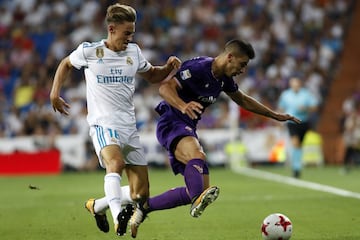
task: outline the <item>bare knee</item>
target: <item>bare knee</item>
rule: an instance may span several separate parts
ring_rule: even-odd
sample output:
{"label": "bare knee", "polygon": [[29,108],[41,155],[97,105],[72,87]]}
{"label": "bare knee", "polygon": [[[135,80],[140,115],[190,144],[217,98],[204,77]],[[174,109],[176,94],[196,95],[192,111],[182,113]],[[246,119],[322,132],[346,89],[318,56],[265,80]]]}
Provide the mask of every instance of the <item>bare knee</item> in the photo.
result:
{"label": "bare knee", "polygon": [[120,147],[116,145],[108,145],[101,150],[101,155],[102,159],[105,164],[107,173],[112,173],[110,172],[118,173],[121,175],[122,172],[125,167],[125,162],[124,162]]}
{"label": "bare knee", "polygon": [[186,163],[192,159],[200,159],[205,161],[206,157],[205,153],[201,151],[190,151],[192,152],[177,150],[175,152],[175,157],[180,161],[186,164]]}
{"label": "bare knee", "polygon": [[105,162],[106,167],[106,171],[109,173],[110,172],[115,172],[121,174],[125,167],[125,163],[122,161],[118,159],[110,159]]}
{"label": "bare knee", "polygon": [[194,159],[200,159],[204,160],[206,159],[206,155],[202,147],[197,139],[193,137],[189,136],[181,139],[178,143],[176,147],[174,152],[176,159],[186,164],[189,160]]}

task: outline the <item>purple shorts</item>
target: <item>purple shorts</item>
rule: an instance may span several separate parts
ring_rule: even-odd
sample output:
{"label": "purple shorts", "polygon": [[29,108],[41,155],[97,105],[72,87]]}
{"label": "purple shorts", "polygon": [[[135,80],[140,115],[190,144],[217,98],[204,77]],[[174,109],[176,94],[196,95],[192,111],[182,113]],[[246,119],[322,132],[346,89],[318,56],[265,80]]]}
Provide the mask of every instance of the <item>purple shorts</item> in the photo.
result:
{"label": "purple shorts", "polygon": [[156,135],[159,142],[168,152],[170,164],[174,173],[179,174],[177,173],[183,174],[186,165],[176,159],[173,151],[176,144],[181,138],[186,136],[190,136],[194,137],[198,139],[198,137],[196,133],[196,129],[191,127],[182,120],[172,114],[170,110],[162,113],[157,124]]}

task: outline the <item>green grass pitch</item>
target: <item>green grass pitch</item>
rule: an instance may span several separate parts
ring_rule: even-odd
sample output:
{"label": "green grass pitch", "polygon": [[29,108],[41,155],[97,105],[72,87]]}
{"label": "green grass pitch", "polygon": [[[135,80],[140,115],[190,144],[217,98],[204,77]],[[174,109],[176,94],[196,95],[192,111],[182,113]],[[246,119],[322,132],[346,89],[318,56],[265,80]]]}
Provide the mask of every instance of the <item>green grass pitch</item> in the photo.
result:
{"label": "green grass pitch", "polygon": [[[206,210],[200,218],[192,218],[189,214],[189,206],[184,206],[174,209],[155,212],[151,213],[140,227],[137,239],[156,240],[188,240],[192,239],[205,240],[252,240],[261,239],[260,226],[263,220],[268,214],[278,212],[285,213],[293,222],[293,233],[292,240],[360,240],[360,200],[288,185],[271,181],[237,174],[228,169],[211,169],[211,183],[220,187],[220,194],[218,199],[210,206]],[[2,240],[55,240],[62,239],[66,240],[131,239],[129,234],[123,237],[117,237],[114,232],[112,223],[110,233],[104,234],[97,229],[93,217],[85,210],[84,205],[85,200],[90,197],[101,197],[103,193],[103,179],[104,173],[100,171],[95,173],[67,173],[56,176],[42,176],[0,177],[0,231]],[[333,167],[323,168],[305,168],[302,179],[340,188],[360,193],[360,170],[355,169],[346,175],[339,174],[339,168]],[[174,177],[170,170],[162,170],[150,169],[151,195],[158,194],[172,187],[183,185],[182,177],[178,176]],[[285,175],[290,175],[290,171],[285,167],[263,167],[259,169]],[[40,189],[29,189],[30,184]],[[108,211],[108,219],[112,222]]]}

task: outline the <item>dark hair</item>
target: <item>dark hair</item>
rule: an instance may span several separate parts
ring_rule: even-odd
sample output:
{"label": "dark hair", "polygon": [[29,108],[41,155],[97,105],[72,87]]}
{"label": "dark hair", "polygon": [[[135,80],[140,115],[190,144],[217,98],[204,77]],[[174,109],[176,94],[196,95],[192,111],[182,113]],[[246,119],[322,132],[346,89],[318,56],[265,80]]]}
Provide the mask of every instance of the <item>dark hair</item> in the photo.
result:
{"label": "dark hair", "polygon": [[126,5],[122,5],[122,4],[117,3],[112,5],[111,5],[107,8],[106,21],[108,24],[111,23],[120,23],[120,24],[124,22],[136,22],[136,13],[135,9],[130,6]]}
{"label": "dark hair", "polygon": [[255,52],[251,44],[246,42],[242,40],[236,39],[235,39],[228,41],[225,45],[225,51],[227,52],[231,52],[239,54],[245,54],[250,58],[248,59],[253,59],[255,56]]}

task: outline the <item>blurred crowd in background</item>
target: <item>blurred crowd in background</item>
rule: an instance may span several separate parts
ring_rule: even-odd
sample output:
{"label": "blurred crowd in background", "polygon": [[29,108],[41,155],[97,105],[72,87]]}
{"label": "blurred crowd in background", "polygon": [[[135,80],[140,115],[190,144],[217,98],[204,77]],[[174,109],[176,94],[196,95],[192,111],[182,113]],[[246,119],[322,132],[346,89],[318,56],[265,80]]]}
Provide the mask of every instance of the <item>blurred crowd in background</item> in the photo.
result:
{"label": "blurred crowd in background", "polygon": [[[34,135],[82,134],[88,138],[88,127],[86,120],[85,82],[82,71],[74,70],[65,85],[62,95],[71,105],[70,116],[66,117],[54,112],[49,101],[49,94],[55,70],[61,59],[67,55],[83,41],[98,41],[106,37],[104,18],[107,6],[116,2],[127,4],[136,8],[138,16],[134,41],[139,44],[145,57],[153,64],[164,64],[169,55],[177,55],[182,61],[200,55],[216,56],[225,42],[233,38],[240,38],[252,43],[256,52],[256,58],[250,62],[247,72],[238,77],[239,88],[272,108],[276,109],[278,97],[281,91],[287,87],[287,82],[290,77],[296,75],[304,81],[304,85],[314,93],[323,105],[328,88],[339,66],[339,62],[354,2],[350,0],[216,0],[152,0],[130,1],[89,0],[1,0],[0,5],[0,137],[8,137]],[[139,130],[146,131],[153,130],[157,119],[153,108],[160,100],[156,85],[151,86],[141,79],[137,79],[137,88],[134,96]],[[208,109],[199,125],[200,128],[229,128],[229,107],[227,98],[223,96],[218,102]],[[240,127],[249,129],[264,127],[275,123],[270,120],[264,119],[239,109]]]}

